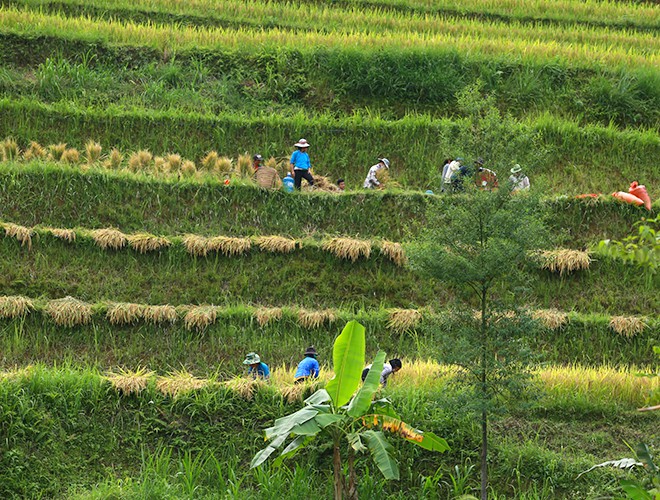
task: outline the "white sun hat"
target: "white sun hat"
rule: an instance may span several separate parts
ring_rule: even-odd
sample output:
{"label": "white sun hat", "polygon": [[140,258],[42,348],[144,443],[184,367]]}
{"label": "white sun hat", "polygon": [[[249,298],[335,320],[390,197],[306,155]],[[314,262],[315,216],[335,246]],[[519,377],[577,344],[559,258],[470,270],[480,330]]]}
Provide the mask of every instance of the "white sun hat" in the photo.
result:
{"label": "white sun hat", "polygon": [[307,141],[306,139],[302,138],[295,144],[293,145],[296,147],[300,147],[304,148],[305,147],[309,147],[310,145]]}

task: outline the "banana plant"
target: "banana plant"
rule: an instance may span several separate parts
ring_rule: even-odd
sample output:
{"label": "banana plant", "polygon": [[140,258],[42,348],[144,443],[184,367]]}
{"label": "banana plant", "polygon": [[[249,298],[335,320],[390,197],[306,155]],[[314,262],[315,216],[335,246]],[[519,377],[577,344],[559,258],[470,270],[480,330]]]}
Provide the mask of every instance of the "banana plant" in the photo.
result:
{"label": "banana plant", "polygon": [[[385,353],[379,351],[364,382],[360,387],[361,375],[365,360],[365,327],[355,321],[350,321],[335,340],[333,350],[334,377],[327,383],[325,388],[317,391],[305,400],[303,408],[293,413],[275,420],[274,425],[265,430],[265,439],[269,444],[254,456],[250,467],[258,467],[278,451],[277,463],[293,456],[316,438],[330,439],[333,443],[334,499],[341,500],[344,496],[350,500],[357,499],[357,483],[354,462],[356,453],[369,452],[376,465],[387,480],[399,480],[399,469],[388,436],[396,435],[414,444],[430,451],[443,452],[449,449],[447,441],[430,432],[423,432],[408,425],[400,419],[389,400],[385,398],[373,400],[379,388],[380,375],[385,361]],[[343,474],[342,449],[346,450],[348,478]]]}

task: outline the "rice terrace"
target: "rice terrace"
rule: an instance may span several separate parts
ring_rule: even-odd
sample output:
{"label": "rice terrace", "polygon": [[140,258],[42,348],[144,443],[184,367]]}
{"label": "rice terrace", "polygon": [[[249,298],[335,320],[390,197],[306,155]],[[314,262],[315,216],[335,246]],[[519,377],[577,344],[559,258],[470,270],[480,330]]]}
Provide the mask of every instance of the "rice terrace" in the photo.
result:
{"label": "rice terrace", "polygon": [[0,1],[0,498],[5,499],[521,499],[660,499],[660,3],[651,0],[4,0]]}

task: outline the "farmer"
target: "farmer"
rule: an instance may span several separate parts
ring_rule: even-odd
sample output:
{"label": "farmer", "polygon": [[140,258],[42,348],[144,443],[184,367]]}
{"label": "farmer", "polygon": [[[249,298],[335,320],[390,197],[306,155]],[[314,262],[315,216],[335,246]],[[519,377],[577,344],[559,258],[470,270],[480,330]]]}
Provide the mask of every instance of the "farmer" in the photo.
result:
{"label": "farmer", "polygon": [[519,164],[515,164],[513,168],[510,171],[512,175],[509,177],[509,181],[512,185],[512,192],[523,191],[530,189],[530,182],[528,177],[522,172],[522,168]]}
{"label": "farmer", "polygon": [[[386,363],[384,363],[380,378],[380,382],[384,388],[387,384],[388,377],[394,373],[398,372],[402,366],[401,360],[397,358],[389,360],[390,361]],[[364,382],[370,370],[372,365],[371,364],[364,368],[361,377],[363,382]]]}
{"label": "farmer", "polygon": [[448,158],[444,160],[444,161],[442,169],[441,182],[442,183],[441,192],[445,192],[444,179],[447,174],[447,171],[450,163],[452,162],[452,158]]}
{"label": "farmer", "polygon": [[497,174],[493,171],[484,167],[484,162],[483,158],[479,157],[474,163],[477,170],[477,175],[475,179],[476,184],[479,189],[486,190],[490,191],[491,190],[498,187]]}
{"label": "farmer", "polygon": [[291,172],[294,177],[294,188],[300,190],[303,177],[308,182],[310,186],[314,186],[314,181],[310,172],[311,164],[307,150],[310,144],[303,138],[293,145],[298,149],[292,153],[290,161],[290,168]]}
{"label": "farmer", "polygon": [[276,170],[273,168],[262,164],[263,158],[259,155],[254,155],[254,164],[255,170],[254,179],[260,187],[268,189],[274,189],[279,188],[282,183]]}
{"label": "farmer", "polygon": [[442,179],[443,191],[449,192],[456,190],[453,188],[455,180],[458,178],[458,172],[460,171],[463,158],[459,157],[447,164],[445,169],[443,166],[443,175]]}
{"label": "farmer", "polygon": [[253,352],[248,354],[243,362],[244,365],[248,365],[248,377],[255,379],[259,379],[268,380],[270,375],[270,371],[268,366],[265,363],[261,362],[259,355]]}
{"label": "farmer", "polygon": [[262,166],[263,158],[260,154],[255,154],[253,157],[253,167],[255,171],[255,172]]}
{"label": "farmer", "polygon": [[345,181],[343,178],[339,178],[337,181],[337,186],[340,191],[345,191]]}
{"label": "farmer", "polygon": [[368,174],[364,182],[363,187],[367,189],[382,188],[381,184],[377,178],[377,172],[384,168],[389,169],[390,163],[387,158],[379,158],[378,163],[370,167]]}
{"label": "farmer", "polygon": [[317,352],[313,346],[309,346],[304,353],[304,358],[298,365],[294,377],[294,383],[297,384],[304,383],[305,381],[318,378],[320,370],[319,364],[316,358],[317,356]]}

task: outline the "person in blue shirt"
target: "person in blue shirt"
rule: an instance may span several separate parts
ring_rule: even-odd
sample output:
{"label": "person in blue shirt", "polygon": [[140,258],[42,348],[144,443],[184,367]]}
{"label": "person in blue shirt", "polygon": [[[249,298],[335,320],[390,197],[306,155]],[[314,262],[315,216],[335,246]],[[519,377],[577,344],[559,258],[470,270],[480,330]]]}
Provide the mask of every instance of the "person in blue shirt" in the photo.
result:
{"label": "person in blue shirt", "polygon": [[311,164],[307,150],[310,144],[304,139],[300,139],[294,146],[298,149],[293,152],[290,161],[290,169],[294,177],[294,187],[300,191],[302,179],[306,179],[310,186],[314,186],[314,181],[310,172]]}
{"label": "person in blue shirt", "polygon": [[253,352],[248,354],[243,362],[244,365],[248,365],[248,377],[255,379],[259,379],[268,380],[270,375],[270,371],[268,366],[265,363],[261,362],[259,355]]}
{"label": "person in blue shirt", "polygon": [[305,358],[298,364],[294,377],[294,384],[304,383],[305,381],[318,378],[320,370],[319,364],[316,358],[317,356],[317,352],[313,346],[309,346],[304,353]]}

